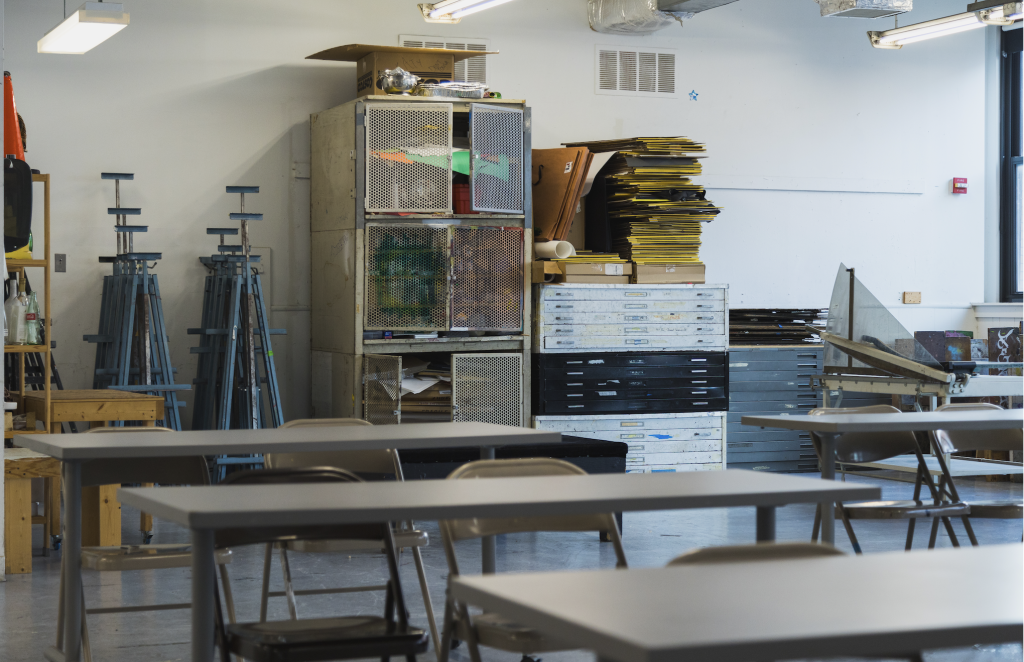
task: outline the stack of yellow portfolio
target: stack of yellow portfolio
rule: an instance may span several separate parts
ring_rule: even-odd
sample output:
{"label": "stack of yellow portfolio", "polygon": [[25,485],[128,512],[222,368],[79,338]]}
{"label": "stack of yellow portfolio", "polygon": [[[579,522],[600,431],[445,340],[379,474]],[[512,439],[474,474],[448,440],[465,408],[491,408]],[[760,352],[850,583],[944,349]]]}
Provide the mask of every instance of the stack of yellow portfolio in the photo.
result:
{"label": "stack of yellow portfolio", "polygon": [[612,245],[621,257],[637,264],[632,282],[648,283],[704,282],[703,265],[699,257],[702,223],[712,221],[721,211],[707,198],[704,187],[690,179],[702,172],[699,159],[704,157],[705,146],[683,137],[663,137],[572,143],[569,146],[585,146],[593,152],[617,151],[602,172],[606,177],[608,201],[608,218],[611,229]]}
{"label": "stack of yellow portfolio", "polygon": [[615,253],[598,253],[587,251],[579,251],[574,255],[568,258],[556,260],[560,267],[561,274],[556,276],[555,282],[622,284],[628,283],[633,270],[633,265]]}

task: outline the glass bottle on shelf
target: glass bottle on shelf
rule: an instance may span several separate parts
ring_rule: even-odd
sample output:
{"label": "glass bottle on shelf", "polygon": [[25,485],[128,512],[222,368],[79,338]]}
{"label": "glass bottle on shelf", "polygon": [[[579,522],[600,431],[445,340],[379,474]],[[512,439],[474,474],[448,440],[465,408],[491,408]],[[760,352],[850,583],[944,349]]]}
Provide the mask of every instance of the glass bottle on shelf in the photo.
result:
{"label": "glass bottle on shelf", "polygon": [[22,288],[12,306],[11,325],[11,344],[20,345],[25,345],[27,342],[27,322],[26,318],[28,303],[28,298],[23,290],[24,285],[22,280]]}
{"label": "glass bottle on shelf", "polygon": [[18,281],[16,276],[12,275],[8,282],[9,290],[9,294],[4,304],[5,324],[5,344],[14,344],[14,333],[13,333],[15,317],[15,313],[14,309],[17,301],[18,289]]}
{"label": "glass bottle on shelf", "polygon": [[41,345],[41,334],[39,318],[39,310],[36,291],[33,291],[28,298],[28,304],[26,308],[26,325],[27,329],[26,336],[26,341],[28,345]]}

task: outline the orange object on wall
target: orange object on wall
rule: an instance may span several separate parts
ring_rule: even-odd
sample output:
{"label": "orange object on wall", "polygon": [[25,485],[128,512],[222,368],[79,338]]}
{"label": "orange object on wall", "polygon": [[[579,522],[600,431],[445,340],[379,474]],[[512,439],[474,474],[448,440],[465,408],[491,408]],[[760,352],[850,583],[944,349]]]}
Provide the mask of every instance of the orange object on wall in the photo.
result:
{"label": "orange object on wall", "polygon": [[24,161],[25,157],[14,97],[10,73],[4,71],[4,95],[3,106],[4,120],[3,124],[4,136],[4,156],[11,155],[20,160]]}

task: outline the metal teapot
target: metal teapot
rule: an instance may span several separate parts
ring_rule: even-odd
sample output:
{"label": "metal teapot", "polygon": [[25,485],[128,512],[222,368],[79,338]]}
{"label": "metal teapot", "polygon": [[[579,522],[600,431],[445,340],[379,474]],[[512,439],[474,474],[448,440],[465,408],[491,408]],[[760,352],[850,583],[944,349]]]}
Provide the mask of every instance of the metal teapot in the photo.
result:
{"label": "metal teapot", "polygon": [[390,95],[392,94],[409,95],[412,89],[416,87],[420,81],[419,77],[411,73],[406,71],[399,66],[394,69],[385,70],[378,76],[378,87]]}

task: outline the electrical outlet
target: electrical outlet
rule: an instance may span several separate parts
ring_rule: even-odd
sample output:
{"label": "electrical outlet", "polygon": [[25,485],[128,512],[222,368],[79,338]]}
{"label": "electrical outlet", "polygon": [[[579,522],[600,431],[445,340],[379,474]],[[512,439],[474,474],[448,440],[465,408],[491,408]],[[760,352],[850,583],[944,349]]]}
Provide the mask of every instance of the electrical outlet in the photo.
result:
{"label": "electrical outlet", "polygon": [[921,292],[906,292],[906,291],[902,293],[902,302],[905,304],[921,304],[922,300],[921,296]]}
{"label": "electrical outlet", "polygon": [[59,273],[66,273],[66,254],[54,254],[54,272]]}

